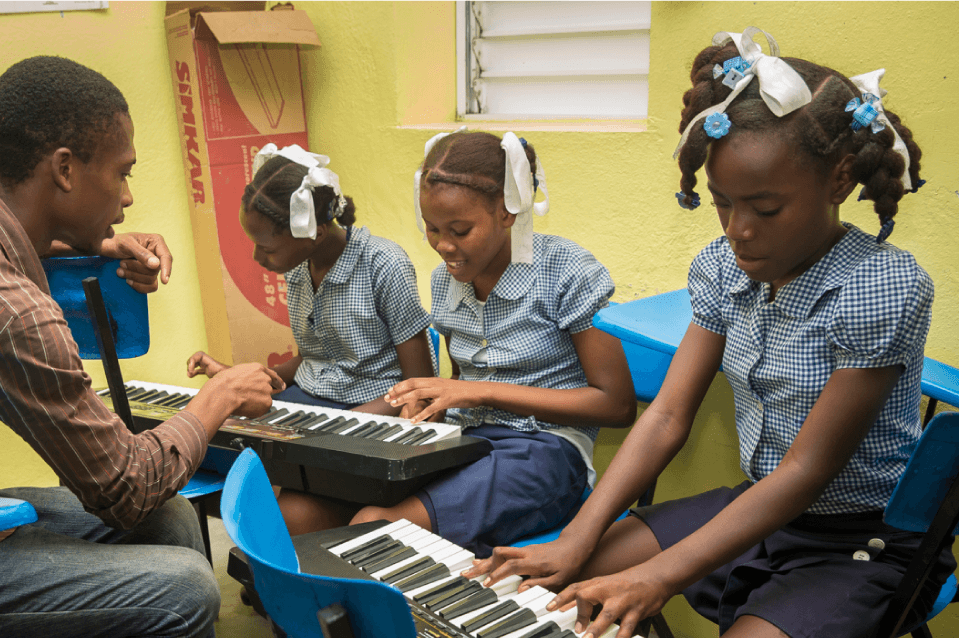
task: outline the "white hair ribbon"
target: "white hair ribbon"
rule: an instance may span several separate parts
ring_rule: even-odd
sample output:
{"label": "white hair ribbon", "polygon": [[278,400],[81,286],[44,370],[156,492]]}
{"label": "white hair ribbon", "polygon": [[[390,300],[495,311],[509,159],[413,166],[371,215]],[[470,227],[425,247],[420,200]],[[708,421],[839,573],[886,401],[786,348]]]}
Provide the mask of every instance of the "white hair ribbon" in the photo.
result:
{"label": "white hair ribbon", "polygon": [[886,115],[883,108],[881,100],[888,92],[884,89],[880,88],[879,83],[886,70],[882,68],[871,72],[849,78],[860,90],[863,95],[871,94],[878,98],[871,104],[878,112],[877,119],[887,126],[893,132],[894,138],[893,151],[898,153],[904,158],[905,168],[902,178],[904,190],[909,193],[912,189],[912,184],[909,172],[910,163],[909,150]]}
{"label": "white hair ribbon", "polygon": [[[523,144],[513,132],[507,132],[503,137],[501,145],[506,155],[504,189],[504,204],[508,212],[517,216],[511,230],[511,261],[522,263],[532,263],[532,235],[533,231],[532,212],[541,217],[549,211],[549,203],[544,170],[541,161],[537,160],[536,187],[530,164]],[[538,203],[534,202],[536,188],[541,189],[544,195],[544,201]]]}
{"label": "white hair ribbon", "polygon": [[279,149],[272,143],[267,143],[256,155],[253,162],[253,170],[254,174],[270,159],[276,156],[281,156],[307,168],[307,173],[304,177],[299,188],[290,197],[290,228],[292,237],[316,239],[317,223],[313,197],[313,190],[317,187],[329,186],[333,188],[335,197],[332,207],[336,212],[335,217],[345,209],[345,202],[340,189],[338,177],[335,173],[325,167],[330,161],[329,157],[309,152],[295,144]]}
{"label": "white hair ribbon", "polygon": [[[727,98],[721,103],[706,109],[697,115],[687,126],[673,155],[674,160],[685,144],[693,126],[700,125],[703,119],[714,113],[722,113],[735,98],[741,93],[754,77],[759,78],[761,96],[767,106],[777,117],[781,117],[811,102],[812,97],[807,85],[800,75],[787,63],[778,57],[779,49],[775,39],[768,33],[755,27],[747,27],[742,34],[726,32],[719,32],[713,36],[713,45],[722,46],[730,41],[734,42],[743,60],[750,65]],[[753,36],[762,33],[769,44],[770,55],[765,55],[758,44],[754,42]]]}

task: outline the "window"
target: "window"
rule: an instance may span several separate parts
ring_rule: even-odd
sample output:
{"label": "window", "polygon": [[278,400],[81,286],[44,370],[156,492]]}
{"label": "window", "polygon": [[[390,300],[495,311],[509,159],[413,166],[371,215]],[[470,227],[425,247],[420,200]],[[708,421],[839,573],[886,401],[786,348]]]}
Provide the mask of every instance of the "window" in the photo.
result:
{"label": "window", "polygon": [[594,1],[524,2],[457,2],[458,77],[458,116],[463,119],[544,119],[567,118],[642,119],[647,117],[651,2],[612,2]]}

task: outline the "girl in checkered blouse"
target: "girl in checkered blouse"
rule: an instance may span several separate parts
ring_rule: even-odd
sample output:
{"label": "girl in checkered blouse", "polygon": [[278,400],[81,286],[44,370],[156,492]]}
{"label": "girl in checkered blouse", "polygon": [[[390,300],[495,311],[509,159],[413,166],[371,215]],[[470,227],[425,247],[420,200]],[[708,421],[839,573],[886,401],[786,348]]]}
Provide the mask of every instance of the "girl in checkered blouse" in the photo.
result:
{"label": "girl in checkered blouse", "polygon": [[[368,229],[356,226],[354,201],[342,195],[337,175],[325,167],[328,158],[307,152],[295,145],[281,149],[270,143],[259,152],[254,163],[255,178],[243,191],[239,221],[254,244],[253,258],[267,270],[285,274],[290,323],[298,348],[297,356],[273,368],[289,386],[274,399],[349,409],[370,413],[396,415],[400,409],[385,402],[382,395],[393,384],[405,378],[431,376],[434,372],[427,332],[429,317],[419,301],[414,268],[405,251],[391,240],[371,235]],[[292,534],[301,533],[321,526],[315,519],[325,517],[322,501],[311,495],[284,489],[279,500]],[[188,360],[188,375],[205,374],[211,377],[227,367],[199,351]],[[336,525],[345,525],[349,516],[334,517]]]}
{"label": "girl in checkered blouse", "polygon": [[[699,613],[719,624],[723,637],[871,637],[922,536],[885,525],[881,515],[921,431],[920,380],[933,296],[933,282],[910,254],[886,242],[902,195],[919,187],[919,148],[895,114],[883,110],[878,82],[883,70],[850,79],[830,69],[794,58],[780,59],[772,37],[768,56],[752,41],[761,31],[751,28],[742,34],[719,33],[694,61],[680,129],[681,205],[696,207],[696,171],[705,164],[707,183],[725,235],[709,244],[694,260],[688,276],[693,317],[656,399],[637,422],[593,494],[556,542],[527,548],[499,548],[464,575],[491,573],[490,583],[513,573],[530,576],[523,586],[542,585],[561,592],[548,609],[576,603],[578,630],[597,636],[618,619],[618,638],[630,636],[640,620],[658,613],[669,598],[681,592]],[[655,479],[687,441],[696,411],[721,364],[734,393],[741,462],[747,480],[740,485],[632,511],[632,516],[613,522]],[[872,200],[882,228],[878,238],[839,220],[839,206],[862,184],[861,198]],[[957,565],[947,548],[913,608],[914,625],[926,617],[941,585]]]}
{"label": "girl in checkered blouse", "polygon": [[[607,305],[614,286],[606,268],[589,252],[565,238],[532,233],[532,212],[543,214],[547,207],[545,173],[531,145],[509,133],[500,138],[485,132],[458,132],[434,137],[416,179],[418,220],[431,246],[444,260],[432,273],[432,316],[435,327],[445,338],[453,369],[452,379],[409,379],[390,388],[387,399],[415,421],[437,419],[464,426],[464,434],[488,439],[494,450],[481,460],[443,476],[393,508],[365,508],[353,521],[406,518],[484,557],[493,547],[556,526],[579,502],[586,485],[592,482],[592,448],[599,426],[626,427],[634,420],[636,405],[626,360],[619,341],[591,326],[594,313]],[[535,203],[535,194],[543,194],[544,202]]]}

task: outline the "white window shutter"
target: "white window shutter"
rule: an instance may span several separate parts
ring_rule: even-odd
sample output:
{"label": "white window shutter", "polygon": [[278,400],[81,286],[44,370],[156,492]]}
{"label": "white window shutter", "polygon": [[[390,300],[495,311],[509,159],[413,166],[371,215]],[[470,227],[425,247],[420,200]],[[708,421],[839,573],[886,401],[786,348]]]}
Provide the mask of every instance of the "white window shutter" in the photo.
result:
{"label": "white window shutter", "polygon": [[466,23],[458,31],[465,41],[462,49],[466,54],[461,61],[460,115],[480,114],[498,118],[643,118],[647,117],[649,56],[650,2],[504,2],[462,2],[459,20]]}

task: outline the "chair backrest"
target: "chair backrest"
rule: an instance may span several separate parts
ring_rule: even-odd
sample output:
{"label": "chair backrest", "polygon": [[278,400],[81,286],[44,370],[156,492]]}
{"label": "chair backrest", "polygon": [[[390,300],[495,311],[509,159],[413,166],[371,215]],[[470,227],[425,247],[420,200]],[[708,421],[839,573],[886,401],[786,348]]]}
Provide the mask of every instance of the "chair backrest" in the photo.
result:
{"label": "chair backrest", "polygon": [[[947,494],[959,471],[959,412],[942,412],[932,419],[924,431],[887,506],[884,518],[888,524],[908,531],[926,532]],[[958,528],[952,530],[952,535],[959,533]]]}
{"label": "chair backrest", "polygon": [[[939,414],[928,423],[886,508],[884,518],[885,522],[898,528],[925,534],[891,599],[877,630],[878,638],[892,638],[922,627],[928,618],[907,622],[912,605],[938,559],[939,553],[953,540],[959,520],[959,413],[949,412]],[[951,600],[950,596],[943,600],[938,600],[932,612],[937,613]],[[954,583],[950,579],[943,588],[955,591]]]}
{"label": "chair backrest", "polygon": [[415,638],[416,632],[411,613],[404,597],[397,589],[376,581],[355,580],[300,573],[295,550],[261,461],[252,450],[246,449],[239,456],[229,472],[221,499],[221,514],[227,533],[249,559],[257,593],[271,619],[292,638],[323,637],[316,612],[338,602],[346,609],[355,638]]}

